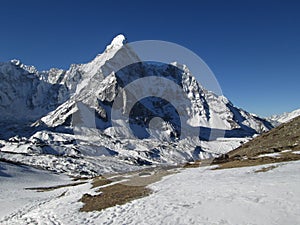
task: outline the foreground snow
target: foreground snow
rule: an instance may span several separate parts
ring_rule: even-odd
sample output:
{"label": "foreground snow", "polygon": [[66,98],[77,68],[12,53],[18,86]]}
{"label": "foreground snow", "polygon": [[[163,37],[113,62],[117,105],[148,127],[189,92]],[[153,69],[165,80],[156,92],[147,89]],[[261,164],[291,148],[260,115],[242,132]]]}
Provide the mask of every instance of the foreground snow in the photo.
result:
{"label": "foreground snow", "polygon": [[68,176],[55,174],[49,172],[40,170],[25,166],[18,166],[2,162],[0,162],[0,218],[8,214],[17,209],[20,209],[27,205],[39,204],[40,202],[45,201],[55,196],[53,193],[39,193],[32,191],[28,191],[24,188],[34,187],[47,186],[52,186],[66,184],[71,182],[71,180]]}
{"label": "foreground snow", "polygon": [[[83,193],[94,193],[89,183],[74,187],[63,188],[52,192],[47,192],[48,199],[40,199],[24,206],[23,208],[9,214],[5,218],[2,212],[0,219],[0,224],[207,224],[300,224],[300,161],[296,162],[281,163],[275,168],[266,172],[254,173],[259,169],[269,165],[253,167],[219,170],[211,170],[207,167],[183,170],[179,173],[165,177],[159,182],[149,186],[155,191],[152,195],[121,206],[112,207],[100,212],[78,213],[79,208],[83,205],[77,201]],[[11,184],[10,189],[5,189],[7,183],[10,178],[2,176],[0,185],[2,204],[7,203],[13,198],[11,194],[19,191],[24,187]],[[26,194],[33,199],[37,199],[38,193],[30,191]],[[18,204],[16,196],[14,203]],[[64,196],[59,196],[64,192]]]}

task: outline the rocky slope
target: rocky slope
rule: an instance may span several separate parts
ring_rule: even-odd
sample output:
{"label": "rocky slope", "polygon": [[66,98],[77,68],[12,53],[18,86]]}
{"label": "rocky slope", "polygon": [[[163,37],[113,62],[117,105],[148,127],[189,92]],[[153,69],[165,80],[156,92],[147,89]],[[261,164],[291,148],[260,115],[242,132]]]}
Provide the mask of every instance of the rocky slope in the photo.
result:
{"label": "rocky slope", "polygon": [[250,157],[257,156],[261,154],[272,153],[280,152],[286,150],[300,150],[300,116],[299,116],[289,121],[291,122],[284,123],[273,129],[272,130],[257,137],[247,143],[232,151],[228,153],[231,158],[237,156],[245,156]]}

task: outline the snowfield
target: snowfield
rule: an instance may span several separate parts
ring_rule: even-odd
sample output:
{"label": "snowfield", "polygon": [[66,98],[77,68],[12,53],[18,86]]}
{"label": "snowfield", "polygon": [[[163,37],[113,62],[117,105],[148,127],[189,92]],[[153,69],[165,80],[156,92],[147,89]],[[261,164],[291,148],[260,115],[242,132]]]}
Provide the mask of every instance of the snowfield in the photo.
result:
{"label": "snowfield", "polygon": [[203,167],[183,170],[179,173],[167,176],[160,181],[149,186],[154,193],[147,197],[135,200],[122,206],[117,206],[98,212],[83,213],[78,211],[83,205],[78,201],[84,193],[92,194],[97,190],[91,190],[90,182],[78,186],[62,188],[53,191],[40,193],[33,191],[25,191],[23,187],[32,187],[42,183],[44,187],[46,178],[48,186],[58,182],[62,183],[71,182],[63,175],[52,175],[43,171],[33,170],[29,174],[27,166],[24,171],[17,166],[12,166],[4,163],[0,163],[0,189],[1,197],[0,224],[114,224],[203,224],[207,225],[218,224],[252,224],[300,224],[300,161],[272,164],[277,167],[265,172],[254,172],[270,165],[219,170],[209,170],[213,167]]}
{"label": "snowfield", "polygon": [[39,193],[32,191],[27,191],[24,189],[30,187],[49,186],[53,186],[58,185],[67,184],[71,182],[71,178],[65,175],[61,175],[50,173],[51,172],[36,169],[26,166],[18,166],[2,162],[0,162],[0,218],[8,214],[29,204],[30,206],[50,199],[55,196],[53,192],[45,193],[41,192]]}

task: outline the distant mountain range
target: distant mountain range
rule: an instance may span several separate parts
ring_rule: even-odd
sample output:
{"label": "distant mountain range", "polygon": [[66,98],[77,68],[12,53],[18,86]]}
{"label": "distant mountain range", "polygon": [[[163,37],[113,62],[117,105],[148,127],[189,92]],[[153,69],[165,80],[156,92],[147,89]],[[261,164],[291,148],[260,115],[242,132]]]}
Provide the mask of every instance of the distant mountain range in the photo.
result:
{"label": "distant mountain range", "polygon": [[288,122],[297,117],[300,116],[300,109],[296,109],[298,110],[295,110],[291,112],[286,112],[280,115],[274,115],[270,117],[266,118],[267,120],[275,126],[277,126],[283,123],[284,123]]}
{"label": "distant mountain range", "polygon": [[[270,130],[273,126],[266,120],[253,115],[235,106],[224,96],[219,96],[204,88],[196,79],[186,66],[175,62],[168,64],[141,62],[138,55],[124,43],[125,39],[124,35],[117,35],[102,54],[97,55],[91,62],[84,64],[72,64],[68,70],[54,69],[47,71],[38,71],[34,66],[27,66],[16,60],[0,64],[0,122],[1,126],[0,137],[0,158],[32,165],[59,172],[64,172],[74,175],[86,175],[91,176],[107,172],[135,169],[139,165],[176,164],[197,159],[207,158],[234,149],[251,136]],[[168,83],[176,84],[185,97],[181,98],[171,85],[160,86],[162,80]],[[141,80],[148,85],[125,89],[138,80]],[[145,97],[151,88],[153,95]],[[135,99],[137,95],[145,96],[141,99]],[[170,102],[173,98],[178,102]]]}

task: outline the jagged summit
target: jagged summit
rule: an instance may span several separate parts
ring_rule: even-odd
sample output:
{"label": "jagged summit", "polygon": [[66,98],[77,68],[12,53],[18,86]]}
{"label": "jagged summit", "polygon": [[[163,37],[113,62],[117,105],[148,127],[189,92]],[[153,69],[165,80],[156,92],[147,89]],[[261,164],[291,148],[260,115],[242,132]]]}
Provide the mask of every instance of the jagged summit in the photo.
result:
{"label": "jagged summit", "polygon": [[21,61],[17,59],[14,59],[10,61],[11,64],[16,65],[16,66],[21,68],[29,72],[30,73],[38,73],[38,69],[37,71],[36,67],[30,65],[26,65],[21,62]]}
{"label": "jagged summit", "polygon": [[[85,68],[87,67],[85,65],[92,67],[96,67],[100,68],[104,63],[106,61],[113,57],[114,55],[127,41],[126,37],[122,34],[120,34],[115,37],[114,37],[109,45],[107,45],[105,53],[99,54],[91,61],[85,64],[81,64],[77,65],[78,64],[73,64],[71,65],[69,71],[72,67],[76,67],[81,66]],[[17,59],[13,59],[8,62],[9,63],[27,71],[30,73],[43,74],[48,73],[55,70],[61,70],[56,68],[52,68],[47,71],[38,71],[35,66],[23,64],[21,60]],[[101,61],[99,65],[94,65],[96,61],[98,64],[100,60]],[[107,51],[111,51],[108,54]],[[91,71],[86,71],[89,72]]]}
{"label": "jagged summit", "polygon": [[111,44],[109,44],[106,48],[106,50],[109,50],[115,48],[119,48],[123,46],[126,42],[126,39],[124,35],[122,34],[117,35],[112,41]]}

